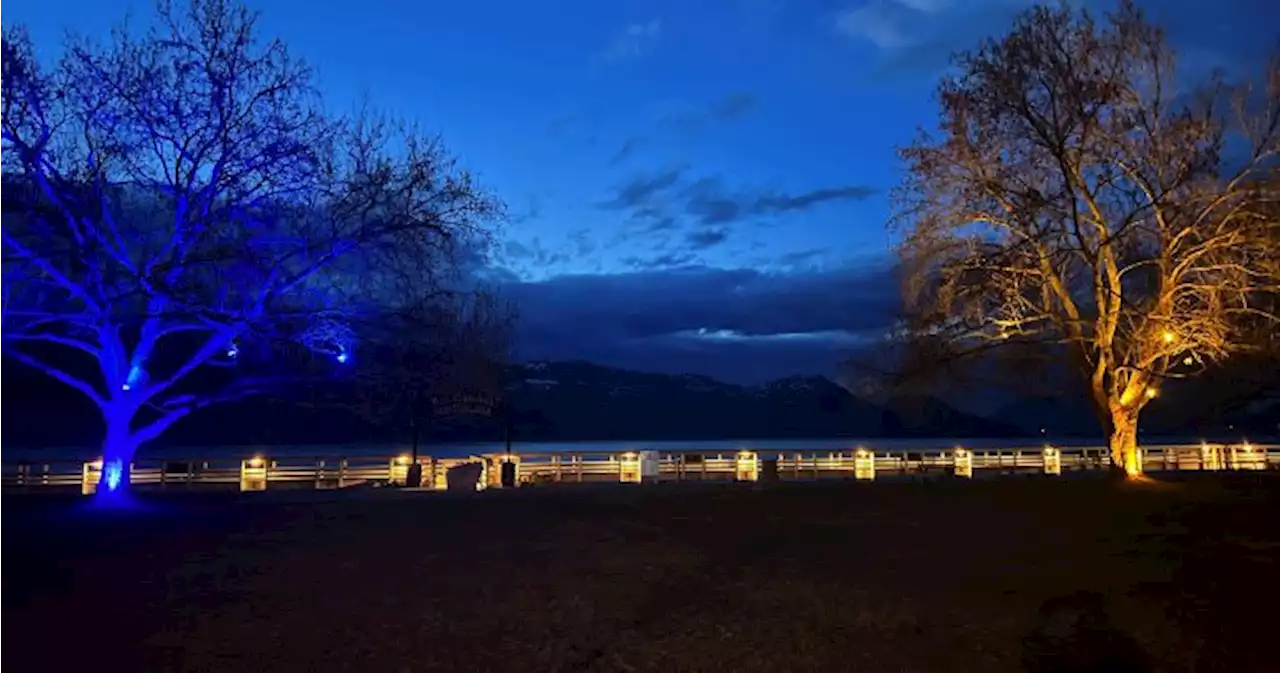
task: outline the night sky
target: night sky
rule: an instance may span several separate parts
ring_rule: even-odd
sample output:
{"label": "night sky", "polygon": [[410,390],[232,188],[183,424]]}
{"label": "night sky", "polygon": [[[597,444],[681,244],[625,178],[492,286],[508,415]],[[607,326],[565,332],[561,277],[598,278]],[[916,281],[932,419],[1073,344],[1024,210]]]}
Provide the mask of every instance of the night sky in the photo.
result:
{"label": "night sky", "polygon": [[[766,0],[570,0],[544,3],[525,0],[260,0],[263,34],[279,36],[316,67],[329,104],[343,110],[362,99],[441,135],[466,166],[508,203],[512,215],[485,276],[501,282],[522,308],[518,358],[585,359],[638,369],[702,373],[744,383],[794,373],[831,373],[844,353],[876,339],[892,318],[897,296],[884,222],[889,214],[888,191],[899,179],[893,150],[935,119],[932,91],[950,53],[1002,30],[1027,0],[873,0],[869,3]],[[1166,0],[1146,3],[1184,55],[1191,78],[1219,66],[1235,74],[1258,61],[1280,38],[1275,0]],[[148,1],[23,0],[6,5],[5,22],[26,22],[44,58],[54,55],[64,29],[101,36],[131,10],[140,26],[151,12]]]}

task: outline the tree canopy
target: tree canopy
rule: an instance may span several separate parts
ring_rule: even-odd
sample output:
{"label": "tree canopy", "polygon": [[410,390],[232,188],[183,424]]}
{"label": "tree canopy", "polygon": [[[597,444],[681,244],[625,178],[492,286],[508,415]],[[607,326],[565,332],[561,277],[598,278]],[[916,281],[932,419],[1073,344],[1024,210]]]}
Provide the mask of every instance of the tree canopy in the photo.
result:
{"label": "tree canopy", "polygon": [[457,290],[464,258],[484,251],[503,207],[454,161],[438,138],[364,109],[336,116],[322,102],[311,70],[279,41],[260,38],[254,13],[230,0],[194,0],[183,8],[161,1],[152,28],[139,34],[120,27],[103,43],[71,38],[59,59],[45,67],[22,28],[6,27],[3,44],[4,353],[59,380],[91,398],[104,414],[108,460],[126,464],[136,448],[199,407],[272,389],[299,373],[283,367],[251,366],[249,353],[310,352],[331,369],[349,362],[366,319]]}
{"label": "tree canopy", "polygon": [[1133,475],[1141,471],[1135,443],[1138,414],[1157,395],[1164,379],[1189,376],[1250,346],[1275,330],[1280,190],[1280,60],[1271,60],[1260,82],[1233,85],[1220,77],[1192,86],[1178,77],[1177,60],[1163,33],[1127,1],[1100,22],[1083,10],[1037,7],[1020,16],[1009,33],[955,59],[956,71],[938,87],[939,127],[901,150],[907,175],[895,195],[894,228],[904,235],[900,248],[909,334],[926,352],[953,357],[1013,347],[1034,348],[1066,359],[1083,382],[1111,443],[1113,461]]}

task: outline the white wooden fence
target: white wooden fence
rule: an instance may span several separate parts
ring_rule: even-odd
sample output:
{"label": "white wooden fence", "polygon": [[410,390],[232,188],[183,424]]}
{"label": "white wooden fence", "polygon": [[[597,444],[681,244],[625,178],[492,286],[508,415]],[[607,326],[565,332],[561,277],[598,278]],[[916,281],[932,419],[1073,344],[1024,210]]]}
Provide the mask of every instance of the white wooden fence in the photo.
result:
{"label": "white wooden fence", "polygon": [[[860,447],[847,450],[724,451],[684,450],[486,454],[457,458],[420,457],[423,490],[446,490],[448,470],[463,464],[480,463],[478,489],[513,484],[548,483],[707,481],[810,480],[839,478],[865,480],[894,476],[944,474],[970,479],[976,475],[1022,473],[1056,476],[1069,472],[1106,469],[1109,463],[1105,447],[1041,447],[1017,448],[955,448],[947,450],[878,450]],[[131,465],[130,484],[146,488],[237,489],[247,491],[287,488],[341,488],[374,482],[392,485],[406,483],[412,458],[405,455],[390,457],[337,457],[275,458],[261,456],[240,460],[214,459],[139,459]],[[1240,444],[1153,445],[1143,449],[1142,462],[1147,472],[1250,470],[1280,469],[1280,445]],[[79,489],[82,494],[94,494],[101,475],[102,461],[51,461],[4,463],[2,484],[6,493]]]}

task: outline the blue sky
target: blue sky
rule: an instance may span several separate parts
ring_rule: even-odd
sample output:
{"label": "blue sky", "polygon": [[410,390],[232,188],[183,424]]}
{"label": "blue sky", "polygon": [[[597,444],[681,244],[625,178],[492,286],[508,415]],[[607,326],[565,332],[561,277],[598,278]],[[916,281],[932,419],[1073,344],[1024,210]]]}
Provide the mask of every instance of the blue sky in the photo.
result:
{"label": "blue sky", "polygon": [[[950,53],[1004,29],[1029,0],[853,0],[849,1],[715,0],[416,1],[257,0],[263,33],[279,36],[316,67],[329,103],[341,108],[365,97],[375,106],[439,132],[461,161],[507,202],[511,215],[493,259],[494,274],[522,307],[519,357],[582,358],[641,369],[693,371],[745,382],[793,373],[831,373],[844,353],[876,336],[890,319],[897,296],[891,273],[888,191],[900,178],[893,150],[934,119],[932,91]],[[1147,3],[1196,71],[1254,63],[1280,38],[1274,0],[1169,0]],[[4,22],[26,22],[43,54],[54,52],[64,28],[101,36],[128,11],[145,18],[152,6],[147,1],[16,0],[5,6]]]}

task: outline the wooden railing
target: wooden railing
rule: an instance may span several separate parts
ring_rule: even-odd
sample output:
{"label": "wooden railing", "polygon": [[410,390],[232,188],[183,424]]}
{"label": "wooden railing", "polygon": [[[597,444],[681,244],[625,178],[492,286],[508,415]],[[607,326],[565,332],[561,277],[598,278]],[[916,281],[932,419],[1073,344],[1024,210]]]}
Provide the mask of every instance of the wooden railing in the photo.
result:
{"label": "wooden railing", "polygon": [[[456,458],[420,457],[423,489],[446,490],[449,469],[472,462],[482,466],[476,488],[498,487],[509,484],[616,482],[806,480],[841,478],[868,480],[886,476],[949,474],[964,478],[980,473],[1038,473],[1052,476],[1074,471],[1106,469],[1109,461],[1104,447],[1033,448],[922,450],[877,450],[862,448],[848,450],[720,451],[690,450],[485,454]],[[336,457],[220,459],[139,459],[130,466],[130,484],[150,488],[214,488],[253,491],[284,488],[342,488],[372,482],[401,485],[406,483],[412,459],[404,455],[393,457]],[[1141,461],[1147,472],[1280,469],[1280,445],[1210,444],[1145,447]],[[3,464],[2,482],[6,492],[34,492],[79,489],[82,494],[94,494],[101,476],[102,461],[52,460]]]}

